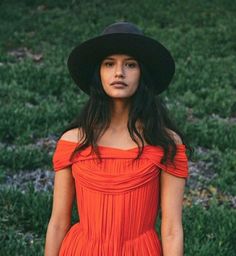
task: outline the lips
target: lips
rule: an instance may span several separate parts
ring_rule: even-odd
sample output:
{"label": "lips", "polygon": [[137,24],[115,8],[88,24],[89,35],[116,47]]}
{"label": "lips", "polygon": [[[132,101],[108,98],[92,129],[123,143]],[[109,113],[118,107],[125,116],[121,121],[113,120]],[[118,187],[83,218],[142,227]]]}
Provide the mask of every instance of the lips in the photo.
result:
{"label": "lips", "polygon": [[121,81],[115,81],[110,84],[112,85],[120,85],[127,86],[127,84]]}

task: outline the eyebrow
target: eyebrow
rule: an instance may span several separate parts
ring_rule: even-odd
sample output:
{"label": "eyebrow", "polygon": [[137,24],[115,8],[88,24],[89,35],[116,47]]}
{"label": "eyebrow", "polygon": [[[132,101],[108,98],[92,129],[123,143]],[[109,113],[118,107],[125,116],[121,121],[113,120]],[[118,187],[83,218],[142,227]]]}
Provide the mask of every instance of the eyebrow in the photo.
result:
{"label": "eyebrow", "polygon": [[[108,57],[104,58],[104,60],[114,60],[116,59],[111,57]],[[132,60],[137,61],[137,60],[131,57],[127,57],[129,58],[125,58],[125,60]]]}

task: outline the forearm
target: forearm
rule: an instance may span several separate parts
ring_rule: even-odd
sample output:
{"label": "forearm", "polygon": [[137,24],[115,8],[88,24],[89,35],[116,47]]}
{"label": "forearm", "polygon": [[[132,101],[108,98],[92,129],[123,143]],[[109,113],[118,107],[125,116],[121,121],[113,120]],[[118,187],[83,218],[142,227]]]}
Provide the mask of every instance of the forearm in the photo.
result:
{"label": "forearm", "polygon": [[168,235],[162,235],[162,244],[163,256],[183,256],[184,254],[183,247],[183,239],[184,241],[183,235],[183,231],[182,229],[180,230],[174,234]]}
{"label": "forearm", "polygon": [[56,226],[49,222],[48,228],[47,229],[45,247],[45,256],[58,256],[61,244],[66,234],[70,227],[71,226],[60,227]]}

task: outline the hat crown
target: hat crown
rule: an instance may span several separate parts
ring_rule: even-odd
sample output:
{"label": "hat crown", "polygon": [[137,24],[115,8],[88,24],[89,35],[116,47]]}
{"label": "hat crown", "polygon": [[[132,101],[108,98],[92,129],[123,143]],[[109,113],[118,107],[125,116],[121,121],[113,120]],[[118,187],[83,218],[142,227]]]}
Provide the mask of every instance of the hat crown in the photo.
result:
{"label": "hat crown", "polygon": [[132,23],[128,22],[117,22],[110,25],[103,30],[102,35],[117,33],[127,33],[143,35],[143,32],[136,26]]}

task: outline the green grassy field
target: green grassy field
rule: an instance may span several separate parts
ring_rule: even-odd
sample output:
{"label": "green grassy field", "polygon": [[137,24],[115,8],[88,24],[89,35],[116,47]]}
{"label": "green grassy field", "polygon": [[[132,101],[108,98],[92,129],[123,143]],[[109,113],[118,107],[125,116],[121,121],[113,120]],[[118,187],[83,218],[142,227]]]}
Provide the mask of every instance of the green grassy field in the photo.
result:
{"label": "green grassy field", "polygon": [[[0,115],[0,185],[1,189],[0,200],[0,254],[5,256],[12,255],[43,255],[45,233],[51,210],[52,196],[52,155],[58,135],[78,112],[87,98],[73,83],[68,73],[66,65],[68,54],[75,45],[101,32],[105,26],[116,21],[128,20],[142,27],[146,34],[159,40],[171,50],[176,61],[176,73],[169,89],[162,94],[173,118],[184,133],[195,150],[193,162],[189,162],[190,177],[186,185],[183,215],[183,221],[185,236],[185,256],[231,256],[236,255],[236,100],[236,24],[235,20],[236,10],[235,1],[224,0],[200,1],[188,0],[177,1],[157,0],[136,1],[132,0],[121,3],[117,1],[53,0],[45,1],[17,0],[1,0],[0,7],[0,97],[1,102]],[[73,221],[77,220],[76,213],[74,208]],[[156,229],[160,228],[159,218]]]}

